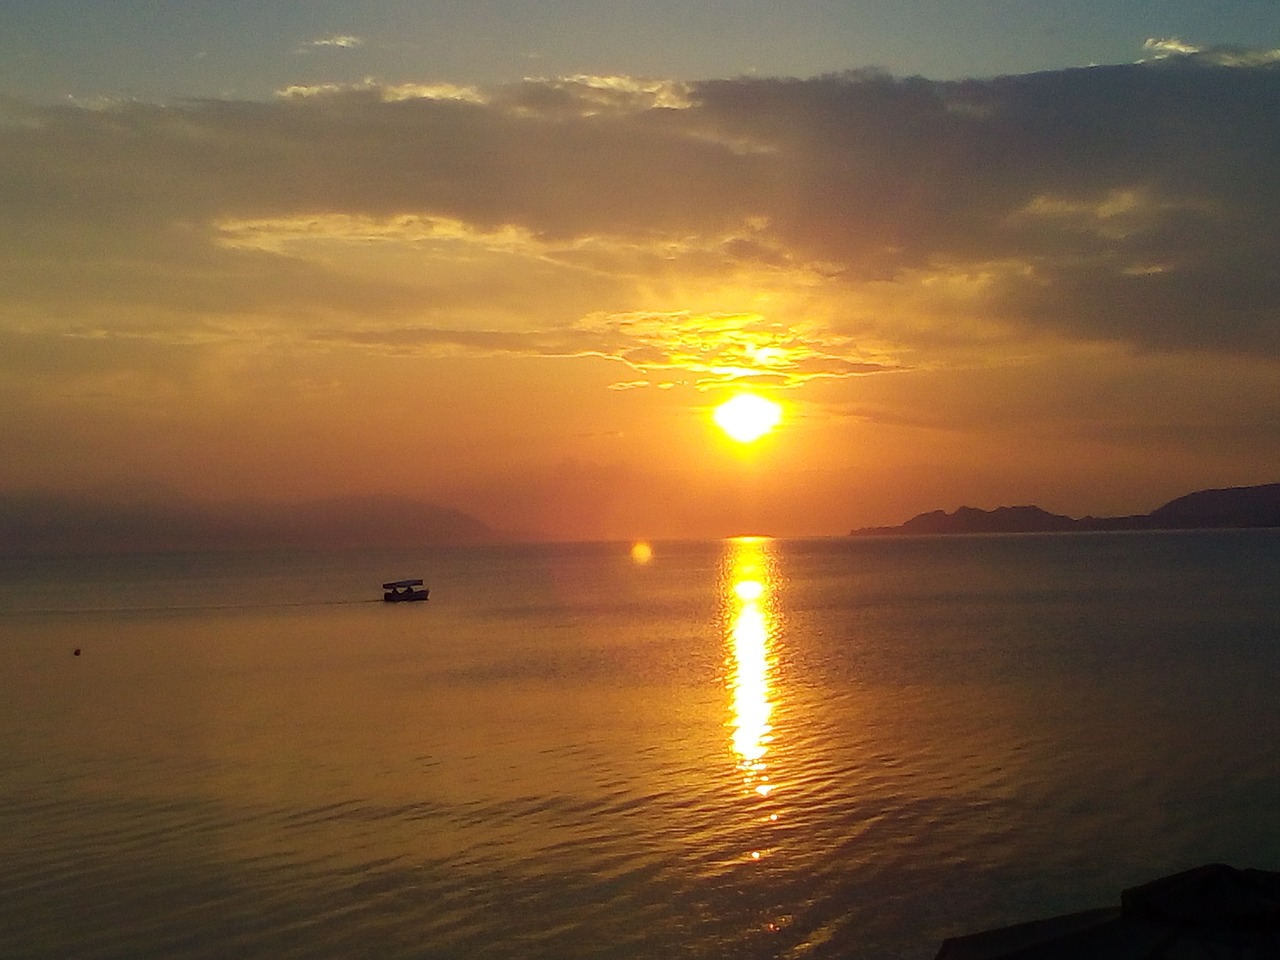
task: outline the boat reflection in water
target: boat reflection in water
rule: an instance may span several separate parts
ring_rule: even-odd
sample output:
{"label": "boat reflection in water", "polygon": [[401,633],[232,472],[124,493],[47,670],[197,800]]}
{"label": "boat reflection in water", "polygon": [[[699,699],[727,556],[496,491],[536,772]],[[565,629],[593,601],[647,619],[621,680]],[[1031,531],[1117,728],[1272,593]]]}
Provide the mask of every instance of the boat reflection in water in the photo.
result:
{"label": "boat reflection in water", "polygon": [[[723,600],[726,605],[727,661],[727,684],[731,696],[730,715],[731,744],[745,793],[759,799],[769,797],[776,786],[770,779],[769,750],[774,738],[771,721],[774,705],[772,686],[776,659],[777,618],[772,596],[776,583],[770,540],[761,538],[739,538],[727,542]],[[777,821],[777,813],[761,810],[761,819],[766,822]],[[751,859],[760,859],[762,852],[756,848],[748,854]]]}

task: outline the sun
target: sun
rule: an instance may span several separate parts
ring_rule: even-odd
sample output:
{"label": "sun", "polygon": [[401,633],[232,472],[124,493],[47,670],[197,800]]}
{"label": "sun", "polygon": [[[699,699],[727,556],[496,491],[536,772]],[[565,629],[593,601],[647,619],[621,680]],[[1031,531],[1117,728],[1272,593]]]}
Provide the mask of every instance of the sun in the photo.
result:
{"label": "sun", "polygon": [[750,393],[740,393],[716,407],[713,416],[716,423],[729,437],[743,444],[752,443],[772,430],[781,421],[782,409],[779,404]]}

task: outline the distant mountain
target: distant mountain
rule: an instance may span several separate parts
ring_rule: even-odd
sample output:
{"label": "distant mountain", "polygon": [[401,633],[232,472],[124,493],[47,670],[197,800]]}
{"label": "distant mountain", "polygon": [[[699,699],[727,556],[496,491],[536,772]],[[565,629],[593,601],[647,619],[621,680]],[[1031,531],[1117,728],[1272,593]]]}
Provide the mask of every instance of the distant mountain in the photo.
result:
{"label": "distant mountain", "polygon": [[1148,515],[1156,529],[1171,529],[1211,527],[1280,527],[1280,483],[1257,486],[1203,490],[1177,498],[1158,508]]}
{"label": "distant mountain", "polygon": [[1078,519],[1050,513],[1036,506],[1001,507],[990,511],[962,506],[952,513],[939,510],[920,514],[898,526],[860,528],[850,532],[850,536],[925,535],[1122,530],[1159,530],[1229,528],[1280,527],[1280,483],[1256,486],[1203,490],[1174,499],[1148,514],[1105,518],[1086,517]]}
{"label": "distant mountain", "polygon": [[219,549],[394,547],[491,542],[507,539],[477,518],[448,507],[397,497],[351,497],[295,503],[245,502],[206,503],[180,497],[116,499],[46,494],[0,495],[0,554],[119,552]]}

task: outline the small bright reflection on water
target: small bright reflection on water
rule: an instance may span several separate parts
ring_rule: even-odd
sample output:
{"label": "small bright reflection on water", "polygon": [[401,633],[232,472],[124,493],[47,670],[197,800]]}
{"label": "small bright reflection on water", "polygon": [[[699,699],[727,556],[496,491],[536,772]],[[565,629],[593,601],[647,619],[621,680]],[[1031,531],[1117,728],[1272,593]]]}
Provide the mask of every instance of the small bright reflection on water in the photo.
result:
{"label": "small bright reflection on water", "polygon": [[772,789],[766,757],[773,739],[771,721],[772,710],[771,677],[774,661],[772,646],[776,631],[776,617],[769,603],[773,577],[769,553],[769,541],[758,538],[741,538],[729,541],[725,564],[729,672],[728,683],[732,698],[729,725],[732,731],[732,744],[745,789],[762,797],[768,796]]}

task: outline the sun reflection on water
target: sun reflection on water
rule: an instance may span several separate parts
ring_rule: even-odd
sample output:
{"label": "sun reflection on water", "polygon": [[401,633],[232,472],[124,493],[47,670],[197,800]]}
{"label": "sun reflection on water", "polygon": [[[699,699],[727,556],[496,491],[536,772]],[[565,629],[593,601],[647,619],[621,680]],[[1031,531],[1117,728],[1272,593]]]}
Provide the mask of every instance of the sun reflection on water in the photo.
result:
{"label": "sun reflection on water", "polygon": [[769,541],[759,538],[739,538],[729,542],[726,563],[729,686],[732,698],[730,722],[732,746],[745,790],[766,798],[773,790],[767,757],[773,738],[771,720],[773,705],[771,685],[774,660],[772,645],[776,630],[776,618],[769,601],[774,578],[768,549]]}

